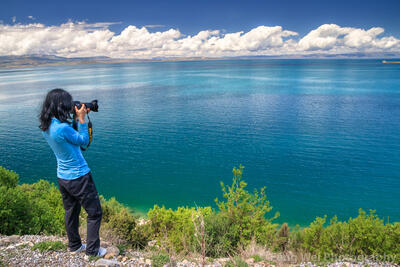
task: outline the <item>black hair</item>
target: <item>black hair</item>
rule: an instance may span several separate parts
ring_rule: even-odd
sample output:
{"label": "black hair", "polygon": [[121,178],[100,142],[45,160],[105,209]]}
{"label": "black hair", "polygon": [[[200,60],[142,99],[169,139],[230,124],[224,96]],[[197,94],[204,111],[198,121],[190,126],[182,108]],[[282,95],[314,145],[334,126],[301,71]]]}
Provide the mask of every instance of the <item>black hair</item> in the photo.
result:
{"label": "black hair", "polygon": [[69,119],[71,119],[71,112],[73,107],[73,103],[72,96],[66,91],[62,89],[57,88],[48,92],[46,97],[42,105],[42,108],[39,117],[40,124],[39,128],[43,131],[47,131],[50,126],[52,118],[57,118],[61,122],[66,122],[70,123]]}

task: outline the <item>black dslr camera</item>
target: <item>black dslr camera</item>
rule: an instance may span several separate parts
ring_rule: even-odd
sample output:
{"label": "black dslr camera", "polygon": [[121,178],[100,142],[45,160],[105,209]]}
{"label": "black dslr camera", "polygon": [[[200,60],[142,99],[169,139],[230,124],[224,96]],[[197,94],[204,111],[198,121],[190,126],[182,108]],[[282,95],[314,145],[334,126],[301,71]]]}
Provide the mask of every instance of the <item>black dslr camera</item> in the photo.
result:
{"label": "black dslr camera", "polygon": [[79,109],[81,108],[82,104],[84,104],[86,108],[86,109],[90,109],[90,111],[97,112],[98,112],[98,100],[94,100],[89,103],[82,103],[79,101],[73,101],[74,105],[75,106]]}

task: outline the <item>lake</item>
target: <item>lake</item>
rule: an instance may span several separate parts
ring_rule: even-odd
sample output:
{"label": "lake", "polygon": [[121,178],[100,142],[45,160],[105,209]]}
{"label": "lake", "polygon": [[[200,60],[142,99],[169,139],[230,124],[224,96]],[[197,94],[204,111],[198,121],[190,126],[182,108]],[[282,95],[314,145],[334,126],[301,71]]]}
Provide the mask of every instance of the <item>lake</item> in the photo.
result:
{"label": "lake", "polygon": [[317,216],[337,214],[340,219],[356,216],[359,208],[376,209],[379,216],[395,221],[400,221],[400,64],[382,64],[380,60],[343,60],[272,59],[268,60],[238,60],[130,63],[68,66],[48,66],[20,69],[0,69],[0,165],[19,172],[21,182],[31,183],[43,178],[56,183],[56,159],[38,129],[37,116],[47,90],[58,87],[70,91],[75,100],[87,101],[99,99],[99,112],[90,114],[94,127],[94,141],[84,155],[91,169],[99,192],[108,198],[112,196],[139,211],[144,211],[156,204],[174,208],[181,205],[214,205],[214,199],[222,196],[219,182],[231,183],[233,166],[245,165],[244,178],[250,190],[266,186],[267,196],[274,210],[280,212],[279,222],[306,225]]}

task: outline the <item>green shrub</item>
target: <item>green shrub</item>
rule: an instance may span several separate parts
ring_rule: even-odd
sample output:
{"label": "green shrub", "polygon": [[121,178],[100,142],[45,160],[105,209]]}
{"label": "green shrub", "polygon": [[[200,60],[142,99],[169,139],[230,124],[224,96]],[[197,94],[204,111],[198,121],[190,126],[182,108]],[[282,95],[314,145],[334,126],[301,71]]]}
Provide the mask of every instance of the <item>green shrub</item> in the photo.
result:
{"label": "green shrub", "polygon": [[[177,252],[190,252],[196,250],[196,243],[194,237],[194,227],[192,219],[192,214],[198,212],[195,208],[179,207],[174,211],[172,209],[168,209],[155,205],[152,210],[151,208],[147,215],[150,222],[150,227],[153,238],[157,239],[159,244],[167,249],[171,249]],[[211,207],[206,207],[198,209],[203,215],[205,217],[212,212]]]}
{"label": "green shrub", "polygon": [[226,261],[225,267],[248,267],[248,265],[244,260],[239,257],[236,257],[232,259],[227,262]]}
{"label": "green shrub", "polygon": [[43,241],[35,244],[32,249],[35,250],[39,250],[40,252],[49,251],[58,251],[66,249],[66,245],[60,241]]}
{"label": "green shrub", "polygon": [[28,200],[32,206],[33,221],[31,222],[32,226],[30,232],[34,234],[65,234],[64,213],[64,209],[61,195],[58,189],[55,185],[44,180],[41,180],[33,184],[24,184],[20,186],[21,189],[28,198]]}
{"label": "green shrub", "polygon": [[368,214],[360,208],[357,218],[351,218],[346,222],[339,222],[336,216],[332,218],[329,225],[325,226],[326,220],[326,216],[323,218],[318,218],[308,227],[304,228],[303,237],[303,248],[310,253],[323,255],[328,254],[330,255],[367,256],[377,255],[391,257],[395,257],[397,262],[400,262],[400,250],[398,245],[400,240],[400,227],[399,223],[385,225],[384,221],[377,216],[373,210]]}
{"label": "green shrub", "polygon": [[17,185],[18,179],[18,174],[0,167],[1,184],[0,189],[0,233],[8,235],[13,234],[61,234],[65,232],[64,221],[64,211],[61,196],[55,185],[43,180],[30,185],[26,184],[21,185]]}
{"label": "green shrub", "polygon": [[284,252],[288,249],[289,237],[290,233],[290,229],[287,223],[283,223],[280,229],[278,230],[277,235],[276,242],[276,246],[275,244],[277,250]]}
{"label": "green shrub", "polygon": [[108,200],[107,200],[102,196],[100,196],[100,200],[102,209],[102,222],[107,223],[109,222],[111,218],[120,212],[126,207],[115,199],[115,197],[113,197]]}
{"label": "green shrub", "polygon": [[0,233],[4,235],[20,234],[24,234],[31,233],[31,229],[33,226],[33,218],[32,206],[28,198],[24,193],[19,187],[12,188],[8,188],[4,186],[0,186]]}
{"label": "green shrub", "polygon": [[150,259],[151,259],[152,263],[152,267],[162,267],[166,264],[170,262],[170,258],[168,254],[160,252],[152,255]]}
{"label": "green shrub", "polygon": [[225,201],[221,201],[215,200],[222,216],[224,216],[228,219],[228,223],[232,229],[234,236],[230,236],[233,238],[234,245],[247,246],[254,237],[259,244],[271,245],[273,244],[277,225],[271,222],[278,217],[280,213],[276,213],[273,217],[269,218],[266,217],[267,213],[271,211],[272,207],[270,206],[265,193],[265,187],[259,191],[255,189],[252,195],[246,189],[247,183],[242,180],[243,166],[238,167],[240,168],[233,168],[233,180],[231,186],[226,186],[221,181],[221,187]]}
{"label": "green shrub", "polygon": [[264,258],[261,256],[257,255],[254,255],[250,257],[253,258],[255,263],[259,262],[264,261]]}
{"label": "green shrub", "polygon": [[0,187],[3,186],[7,187],[8,188],[16,187],[18,183],[19,179],[19,178],[18,174],[11,170],[8,170],[0,166]]}
{"label": "green shrub", "polygon": [[228,255],[234,255],[237,251],[237,245],[239,242],[239,237],[234,228],[231,228],[231,221],[225,216],[220,213],[214,211],[209,215],[205,217],[205,225],[207,240],[207,256],[216,258],[217,257],[224,257]]}

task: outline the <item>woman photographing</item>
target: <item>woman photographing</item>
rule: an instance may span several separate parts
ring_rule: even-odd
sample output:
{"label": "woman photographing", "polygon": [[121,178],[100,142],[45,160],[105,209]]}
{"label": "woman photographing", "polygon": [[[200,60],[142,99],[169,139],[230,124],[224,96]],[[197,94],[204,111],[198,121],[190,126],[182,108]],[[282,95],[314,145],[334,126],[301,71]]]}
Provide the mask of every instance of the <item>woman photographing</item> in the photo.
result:
{"label": "woman photographing", "polygon": [[[73,103],[72,96],[66,91],[62,89],[52,89],[47,95],[43,103],[39,118],[40,122],[40,128],[44,137],[53,151],[57,159],[57,173],[59,189],[61,193],[65,212],[65,225],[68,238],[68,246],[71,252],[77,252],[86,251],[87,255],[103,257],[106,253],[106,249],[100,247],[99,231],[102,217],[102,212],[98,195],[91,173],[87,163],[82,154],[80,147],[88,145],[89,141],[88,125],[85,121],[86,113],[90,111],[83,105],[78,109]],[[79,233],[79,215],[81,210],[81,206],[87,211],[87,245],[82,243]],[[79,132],[72,127],[72,119],[71,114],[74,110],[76,117],[73,118],[79,120]]]}

